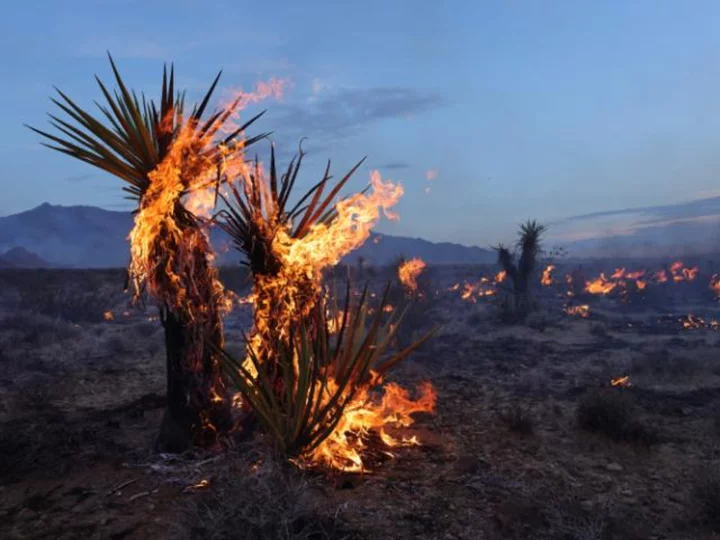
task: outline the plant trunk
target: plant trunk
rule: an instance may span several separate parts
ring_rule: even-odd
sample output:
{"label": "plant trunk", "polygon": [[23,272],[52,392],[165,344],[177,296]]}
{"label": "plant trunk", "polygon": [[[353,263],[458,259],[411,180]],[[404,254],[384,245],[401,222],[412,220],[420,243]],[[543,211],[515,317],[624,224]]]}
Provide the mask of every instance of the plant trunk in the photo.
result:
{"label": "plant trunk", "polygon": [[[222,387],[221,372],[208,345],[203,345],[201,369],[194,369],[190,357],[196,344],[191,342],[193,333],[191,326],[186,324],[175,314],[165,307],[162,318],[165,331],[167,374],[167,404],[157,442],[157,450],[163,452],[178,453],[187,450],[194,444],[207,447],[217,442],[218,435],[230,429],[232,425],[232,420],[229,402],[216,392]],[[220,336],[211,336],[212,341],[217,341]]]}

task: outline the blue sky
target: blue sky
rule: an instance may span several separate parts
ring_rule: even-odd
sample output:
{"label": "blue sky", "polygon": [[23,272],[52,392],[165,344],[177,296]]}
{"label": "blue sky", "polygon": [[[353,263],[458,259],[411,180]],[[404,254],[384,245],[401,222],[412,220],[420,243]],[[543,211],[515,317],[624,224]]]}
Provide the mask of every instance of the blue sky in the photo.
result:
{"label": "blue sky", "polygon": [[[367,153],[369,164],[405,186],[406,194],[399,206],[401,222],[381,224],[381,232],[482,245],[510,238],[519,222],[531,216],[550,223],[567,216],[626,208],[672,204],[720,194],[720,3],[711,1],[498,1],[232,2],[207,2],[208,8],[192,1],[70,0],[63,2],[14,2],[6,7],[0,26],[0,96],[4,105],[0,136],[0,216],[18,212],[46,201],[56,204],[91,204],[117,210],[123,202],[119,182],[39,145],[38,137],[21,125],[26,122],[44,128],[53,84],[87,107],[99,96],[92,74],[110,79],[105,49],[112,52],[127,82],[151,95],[158,89],[163,60],[174,61],[179,82],[192,96],[201,93],[219,68],[225,69],[220,86],[250,89],[255,81],[276,77],[288,78],[292,84],[282,101],[262,104],[269,110],[259,126],[275,130],[276,143],[291,154],[302,135],[310,152],[303,183],[311,185],[328,157],[338,175]],[[359,189],[368,181],[368,168],[352,184]],[[435,181],[425,179],[429,169],[438,171]]]}

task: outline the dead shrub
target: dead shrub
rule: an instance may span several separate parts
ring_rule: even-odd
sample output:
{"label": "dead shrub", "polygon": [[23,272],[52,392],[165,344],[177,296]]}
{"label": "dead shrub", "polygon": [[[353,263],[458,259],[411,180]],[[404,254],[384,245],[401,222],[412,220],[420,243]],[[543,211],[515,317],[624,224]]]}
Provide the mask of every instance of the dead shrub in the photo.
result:
{"label": "dead shrub", "polygon": [[221,477],[213,480],[209,489],[195,494],[180,505],[180,520],[173,536],[178,540],[205,540],[227,538],[241,538],[251,540],[319,540],[339,537],[336,512],[323,513],[309,480],[302,472],[268,456],[258,466],[247,463],[236,465],[223,472]]}
{"label": "dead shrub", "polygon": [[631,398],[620,388],[597,389],[588,393],[581,399],[576,411],[576,416],[579,427],[584,430],[603,434],[615,440],[628,442],[645,446],[649,446],[658,442],[658,437],[655,431],[642,423],[636,416],[636,408]]}

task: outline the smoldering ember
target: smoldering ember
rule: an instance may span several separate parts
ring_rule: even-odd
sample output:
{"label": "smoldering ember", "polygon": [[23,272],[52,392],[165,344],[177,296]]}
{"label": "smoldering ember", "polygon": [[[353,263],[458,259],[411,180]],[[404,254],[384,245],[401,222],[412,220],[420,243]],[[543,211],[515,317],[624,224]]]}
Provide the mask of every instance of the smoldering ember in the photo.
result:
{"label": "smoldering ember", "polygon": [[[0,153],[18,180],[5,180],[0,206],[0,385],[0,537],[23,539],[626,539],[711,539],[720,534],[720,314],[719,197],[710,192],[694,158],[715,153],[690,147],[693,164],[681,160],[685,142],[703,137],[683,131],[680,112],[699,115],[689,104],[675,110],[684,83],[667,80],[648,96],[625,60],[601,54],[573,30],[583,65],[563,55],[565,68],[599,84],[598,70],[611,70],[618,87],[587,105],[579,77],[547,88],[529,74],[537,63],[514,57],[544,51],[543,76],[554,76],[548,36],[502,48],[497,61],[482,55],[489,77],[464,76],[461,90],[437,58],[451,58],[443,27],[450,7],[435,6],[436,16],[412,15],[422,31],[423,71],[383,63],[362,70],[378,87],[359,83],[362,60],[337,39],[337,54],[352,56],[343,69],[320,66],[333,57],[328,46],[314,65],[295,56],[311,48],[306,39],[285,61],[270,61],[283,40],[253,29],[246,38],[179,33],[156,46],[167,31],[153,26],[154,40],[94,33],[105,26],[72,22],[78,50],[52,67],[44,60],[32,74],[44,86],[58,81],[49,105],[29,91],[22,132],[5,127]],[[658,99],[677,116],[657,120],[666,167],[631,160],[652,130],[607,129],[614,115],[640,124]],[[268,53],[242,67],[228,55],[226,73],[200,79],[233,49],[236,56],[253,40],[264,41]],[[378,12],[375,23],[389,45],[367,44],[367,53],[377,60],[401,46]],[[678,202],[680,190],[661,187],[667,170],[685,174],[697,197]],[[507,31],[536,7],[485,13]],[[162,13],[181,27],[197,25],[179,4]],[[361,27],[338,33],[344,17],[326,14],[332,37],[350,37]],[[430,76],[455,98],[413,87]],[[628,35],[628,47],[652,66],[650,52]],[[127,23],[130,2],[103,6]],[[652,28],[669,29],[652,6],[645,15]],[[458,27],[457,44],[486,47]],[[585,186],[565,174],[582,161]],[[705,20],[690,8],[676,7],[699,25]],[[691,69],[668,53],[669,70]],[[598,15],[597,36],[615,27]],[[95,40],[118,50],[98,57]],[[622,108],[625,76],[633,110]],[[631,180],[613,180],[622,161]],[[68,29],[37,37],[45,45]],[[578,8],[566,3],[561,12],[571,20]],[[461,98],[477,104],[458,116]],[[606,204],[609,190],[628,202]],[[104,199],[108,185],[125,198]],[[282,22],[288,41],[298,31]],[[45,176],[31,191],[29,176]],[[60,176],[77,188],[56,187]],[[596,125],[605,138],[585,134]],[[529,115],[535,100],[547,107]],[[1,153],[13,146],[17,159]]]}

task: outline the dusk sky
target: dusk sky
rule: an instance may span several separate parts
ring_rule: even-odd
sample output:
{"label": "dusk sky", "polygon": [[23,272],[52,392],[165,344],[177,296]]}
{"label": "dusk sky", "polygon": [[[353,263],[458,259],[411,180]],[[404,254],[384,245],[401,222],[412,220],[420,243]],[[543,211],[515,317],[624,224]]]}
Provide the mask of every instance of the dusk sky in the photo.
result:
{"label": "dusk sky", "polygon": [[[549,223],[568,216],[634,207],[663,205],[720,195],[720,3],[713,1],[516,1],[210,2],[134,0],[8,2],[0,26],[0,62],[3,121],[0,127],[0,216],[23,211],[41,203],[98,205],[110,209],[124,208],[120,182],[70,158],[41,147],[38,136],[22,126],[24,122],[46,129],[53,84],[89,109],[100,96],[93,74],[112,83],[105,50],[111,51],[129,85],[151,96],[157,95],[164,61],[175,61],[178,85],[195,98],[208,86],[218,69],[224,69],[220,87],[252,89],[255,82],[275,77],[290,80],[284,97],[249,110],[269,109],[257,128],[272,131],[284,158],[296,149],[299,138],[307,135],[308,164],[303,173],[303,186],[315,183],[327,158],[338,175],[368,154],[368,165],[405,186],[406,194],[399,205],[400,223],[383,223],[378,230],[393,234],[481,245],[511,238],[519,222],[532,217]],[[366,167],[351,185],[360,190],[370,178]]]}

